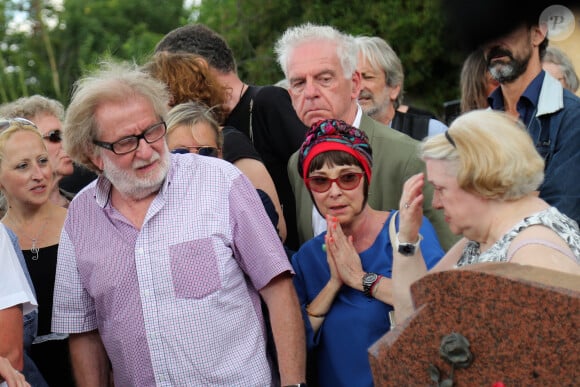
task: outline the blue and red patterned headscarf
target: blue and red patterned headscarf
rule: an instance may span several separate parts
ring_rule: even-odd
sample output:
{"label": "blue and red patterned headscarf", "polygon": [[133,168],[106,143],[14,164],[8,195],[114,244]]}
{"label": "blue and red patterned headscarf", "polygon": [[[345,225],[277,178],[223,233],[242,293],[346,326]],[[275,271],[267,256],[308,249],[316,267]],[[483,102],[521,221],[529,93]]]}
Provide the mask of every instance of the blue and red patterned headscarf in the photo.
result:
{"label": "blue and red patterned headscarf", "polygon": [[306,134],[305,140],[302,145],[299,151],[298,170],[303,179],[307,178],[308,170],[313,159],[319,154],[330,151],[342,151],[350,154],[356,158],[363,167],[369,185],[371,180],[372,156],[372,150],[368,141],[367,135],[361,130],[347,124],[343,121],[332,119],[328,119],[320,121],[313,125]]}

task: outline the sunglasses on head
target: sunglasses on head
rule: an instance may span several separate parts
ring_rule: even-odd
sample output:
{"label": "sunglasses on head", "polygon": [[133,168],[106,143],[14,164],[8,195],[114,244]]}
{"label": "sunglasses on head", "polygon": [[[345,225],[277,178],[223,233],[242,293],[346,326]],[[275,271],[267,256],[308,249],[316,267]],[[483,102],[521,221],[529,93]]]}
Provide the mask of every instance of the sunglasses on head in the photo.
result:
{"label": "sunglasses on head", "polygon": [[192,146],[186,147],[184,146],[171,150],[171,153],[176,154],[196,153],[202,156],[218,157],[219,152],[218,148],[207,146]]}
{"label": "sunglasses on head", "polygon": [[62,140],[61,134],[62,134],[61,130],[57,130],[52,130],[43,135],[42,137],[50,142],[55,143],[60,143]]}
{"label": "sunglasses on head", "polygon": [[2,131],[8,128],[14,124],[18,124],[27,126],[31,126],[35,128],[37,128],[35,124],[32,122],[28,120],[23,118],[18,117],[13,119],[1,120],[0,123],[0,131]]}
{"label": "sunglasses on head", "polygon": [[364,175],[364,173],[348,172],[343,174],[336,178],[331,178],[324,176],[312,176],[305,179],[305,183],[308,189],[315,192],[322,193],[326,192],[332,187],[332,183],[336,183],[338,187],[344,190],[352,190],[358,187],[362,178]]}

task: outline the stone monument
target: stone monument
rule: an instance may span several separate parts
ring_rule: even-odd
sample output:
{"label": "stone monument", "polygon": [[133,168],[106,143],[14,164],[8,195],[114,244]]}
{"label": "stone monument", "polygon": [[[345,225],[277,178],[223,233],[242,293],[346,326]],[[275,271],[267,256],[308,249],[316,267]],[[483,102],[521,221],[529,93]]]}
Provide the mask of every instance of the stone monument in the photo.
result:
{"label": "stone monument", "polygon": [[[416,310],[408,319],[385,335],[368,350],[375,386],[580,386],[580,276],[511,263],[473,265],[465,268],[429,274],[413,284],[410,288]],[[452,347],[451,361],[464,362],[453,366],[447,354],[441,355],[440,350],[444,351]]]}

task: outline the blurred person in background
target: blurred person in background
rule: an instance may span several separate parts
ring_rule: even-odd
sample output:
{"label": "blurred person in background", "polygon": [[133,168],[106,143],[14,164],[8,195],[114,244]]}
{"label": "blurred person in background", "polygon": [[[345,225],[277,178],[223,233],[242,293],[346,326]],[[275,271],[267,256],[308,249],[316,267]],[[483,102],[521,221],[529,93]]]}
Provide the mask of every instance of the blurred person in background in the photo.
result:
{"label": "blurred person in background", "polygon": [[358,101],[364,112],[377,121],[408,135],[417,140],[445,131],[447,126],[433,118],[422,114],[417,114],[410,111],[403,112],[398,109],[403,99],[404,75],[402,63],[395,52],[386,41],[379,37],[358,36],[354,38],[359,49],[357,65],[357,70],[361,75],[361,89]]}
{"label": "blurred person in background", "polygon": [[487,63],[483,54],[483,51],[478,49],[472,52],[466,59],[463,64],[460,77],[460,83],[461,97],[460,104],[461,114],[473,110],[489,108],[488,96],[499,86],[499,82],[493,78],[487,68]]}
{"label": "blurred person in background", "polygon": [[542,68],[549,73],[561,83],[563,87],[574,93],[579,89],[579,80],[573,64],[566,54],[560,49],[556,47],[551,46],[547,47],[545,55],[542,60]]}

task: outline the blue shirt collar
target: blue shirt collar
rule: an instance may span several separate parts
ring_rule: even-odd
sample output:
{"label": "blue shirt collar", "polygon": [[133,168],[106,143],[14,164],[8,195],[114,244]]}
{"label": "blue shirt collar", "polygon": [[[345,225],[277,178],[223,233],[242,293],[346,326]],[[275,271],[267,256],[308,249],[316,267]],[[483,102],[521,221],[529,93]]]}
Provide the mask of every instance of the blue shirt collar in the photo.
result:
{"label": "blue shirt collar", "polygon": [[535,107],[537,107],[540,93],[545,75],[545,71],[541,70],[540,72],[528,86],[520,98],[527,98],[530,103]]}
{"label": "blue shirt collar", "polygon": [[[537,108],[540,93],[545,76],[545,72],[543,69],[528,86],[520,97],[517,104],[517,109],[521,120],[527,125],[533,116]],[[493,110],[505,110],[501,87],[497,87],[488,98],[489,104]]]}

